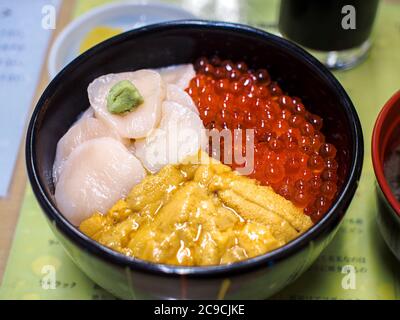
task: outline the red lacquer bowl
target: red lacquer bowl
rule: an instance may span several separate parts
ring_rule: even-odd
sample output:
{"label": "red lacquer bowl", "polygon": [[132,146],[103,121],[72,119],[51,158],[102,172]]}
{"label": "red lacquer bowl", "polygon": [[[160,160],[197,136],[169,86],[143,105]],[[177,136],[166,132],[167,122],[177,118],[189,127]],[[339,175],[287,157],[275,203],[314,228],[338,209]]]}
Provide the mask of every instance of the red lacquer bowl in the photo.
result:
{"label": "red lacquer bowl", "polygon": [[392,150],[400,144],[400,91],[399,89],[384,106],[377,118],[373,132],[372,139],[372,160],[377,182],[376,188],[377,202],[378,207],[377,216],[378,225],[384,239],[387,244],[396,257],[400,260],[400,203],[396,198],[385,176],[384,167]]}

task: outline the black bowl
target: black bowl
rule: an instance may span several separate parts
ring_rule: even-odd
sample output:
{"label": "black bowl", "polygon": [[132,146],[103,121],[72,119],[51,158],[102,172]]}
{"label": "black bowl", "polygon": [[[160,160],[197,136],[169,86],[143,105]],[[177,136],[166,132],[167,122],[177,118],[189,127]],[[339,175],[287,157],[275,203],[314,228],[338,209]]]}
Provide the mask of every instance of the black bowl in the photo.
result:
{"label": "black bowl", "polygon": [[[281,38],[247,26],[218,22],[185,21],[157,24],[126,32],[102,43],[81,55],[60,72],[43,93],[33,113],[27,135],[26,158],[29,177],[35,194],[55,233],[74,262],[95,282],[118,297],[125,298],[267,298],[292,282],[308,268],[332,239],[354,195],[361,172],[363,157],[363,140],[360,122],[350,99],[340,84],[328,70],[313,57],[297,46]],[[283,89],[291,95],[300,97],[309,110],[324,118],[323,131],[328,141],[337,145],[340,168],[338,172],[340,185],[335,202],[321,221],[305,233],[285,246],[264,255],[229,265],[202,267],[184,267],[156,264],[126,257],[88,238],[64,218],[56,206],[51,172],[57,143],[83,110],[88,107],[87,86],[95,78],[102,74],[147,68],[154,68],[182,63],[194,62],[199,56],[211,56],[215,54],[237,61],[244,60],[253,68],[268,68],[273,79],[277,80]]]}

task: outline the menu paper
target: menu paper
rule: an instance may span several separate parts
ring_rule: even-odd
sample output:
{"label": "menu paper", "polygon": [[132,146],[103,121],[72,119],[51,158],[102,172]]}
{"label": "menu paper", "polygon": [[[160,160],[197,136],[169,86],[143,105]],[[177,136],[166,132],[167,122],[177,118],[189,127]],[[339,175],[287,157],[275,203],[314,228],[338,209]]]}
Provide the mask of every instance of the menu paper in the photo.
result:
{"label": "menu paper", "polygon": [[56,25],[56,14],[61,0],[1,0],[0,5],[0,197],[5,197],[8,191],[19,149],[24,133],[26,121],[38,81],[51,33]]}

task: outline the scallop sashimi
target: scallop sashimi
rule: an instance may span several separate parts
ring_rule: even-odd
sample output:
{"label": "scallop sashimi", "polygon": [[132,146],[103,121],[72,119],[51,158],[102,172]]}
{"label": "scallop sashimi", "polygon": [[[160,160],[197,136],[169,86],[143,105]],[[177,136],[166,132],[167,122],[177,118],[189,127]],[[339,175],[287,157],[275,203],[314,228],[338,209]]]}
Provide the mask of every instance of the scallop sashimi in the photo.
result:
{"label": "scallop sashimi", "polygon": [[197,114],[175,102],[169,101],[165,101],[162,105],[162,117],[159,127],[152,132],[147,138],[135,141],[135,154],[142,162],[145,167],[152,173],[157,172],[164,166],[168,164],[176,164],[180,162],[189,155],[196,154],[199,149],[205,150],[207,143],[206,134],[201,120]]}
{"label": "scallop sashimi", "polygon": [[182,64],[180,65],[171,66],[158,69],[157,70],[161,75],[165,83],[170,84],[174,84],[183,90],[187,88],[192,78],[194,78],[196,75],[194,68],[192,64]]}
{"label": "scallop sashimi", "polygon": [[[104,75],[94,80],[88,87],[88,93],[90,104],[94,108],[96,117],[103,120],[116,129],[122,137],[135,139],[144,137],[154,128],[158,125],[161,113],[161,104],[165,96],[165,88],[163,80],[158,72],[151,70],[137,70],[139,71]],[[110,113],[107,107],[107,97],[112,87],[118,83],[126,80],[130,81],[138,90],[143,98],[143,103],[133,110],[127,113],[118,115]]]}
{"label": "scallop sashimi", "polygon": [[199,114],[199,112],[197,108],[189,94],[178,86],[174,84],[169,84],[167,85],[166,94],[166,100],[175,102],[185,107],[186,107],[197,114]]}
{"label": "scallop sashimi", "polygon": [[59,141],[57,145],[57,149],[53,169],[53,179],[56,184],[62,171],[65,163],[72,151],[78,146],[88,140],[103,137],[110,137],[122,142],[127,143],[129,139],[121,139],[117,132],[112,128],[95,118],[89,116],[89,112],[87,110],[81,117],[67,132]]}
{"label": "scallop sashimi", "polygon": [[55,189],[55,198],[59,209],[68,220],[75,225],[79,225],[81,221],[89,217],[95,212],[106,213],[118,199],[126,196],[134,185],[138,184],[145,176],[146,172],[139,160],[127,150],[127,148],[120,142],[112,138],[105,137],[91,140],[85,142],[73,150],[66,162]]}

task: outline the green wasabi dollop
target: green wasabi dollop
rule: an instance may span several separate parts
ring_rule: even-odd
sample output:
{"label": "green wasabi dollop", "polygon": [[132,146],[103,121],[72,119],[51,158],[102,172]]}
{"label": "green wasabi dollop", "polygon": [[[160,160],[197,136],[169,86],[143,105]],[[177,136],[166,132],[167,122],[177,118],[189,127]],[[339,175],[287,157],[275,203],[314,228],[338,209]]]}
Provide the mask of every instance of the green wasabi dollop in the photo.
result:
{"label": "green wasabi dollop", "polygon": [[136,87],[135,87],[131,81],[126,80],[122,80],[115,84],[110,90],[107,97],[107,108],[110,113],[116,114],[120,114],[128,112],[137,107],[145,101]]}

